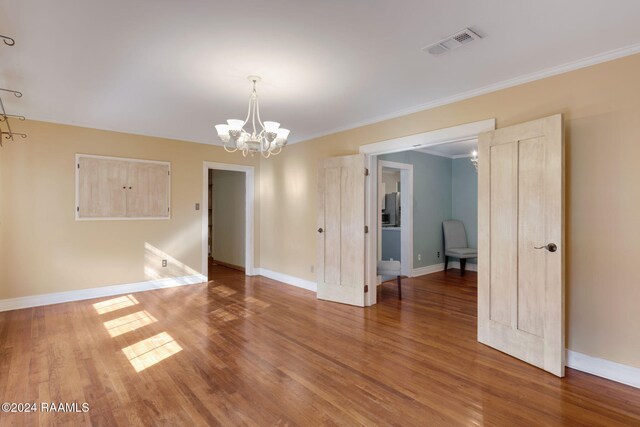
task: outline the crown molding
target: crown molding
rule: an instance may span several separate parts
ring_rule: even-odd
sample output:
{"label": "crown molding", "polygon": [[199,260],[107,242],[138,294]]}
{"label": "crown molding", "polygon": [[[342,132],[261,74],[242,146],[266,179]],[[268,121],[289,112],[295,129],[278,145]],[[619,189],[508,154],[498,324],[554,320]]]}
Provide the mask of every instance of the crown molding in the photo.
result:
{"label": "crown molding", "polygon": [[443,153],[428,149],[429,148],[419,148],[415,150],[414,151],[430,155],[452,159],[454,158],[454,156]]}
{"label": "crown molding", "polygon": [[[292,138],[288,143],[289,145],[307,141],[391,119],[450,104],[493,92],[587,67],[610,61],[635,54],[640,53],[640,43],[598,54],[510,79],[505,80],[475,89],[396,111],[391,113],[380,115],[306,136],[300,139]],[[111,127],[98,126],[90,123],[71,121],[61,121],[45,115],[40,115],[21,112],[29,116],[27,120],[32,120],[65,125],[115,132],[201,144],[222,147],[216,140],[215,132],[212,130],[210,141],[201,141],[187,138],[183,135],[162,135],[137,129],[122,129]]]}
{"label": "crown molding", "polygon": [[470,158],[473,156],[469,153],[466,154],[450,155],[425,148],[420,148],[413,151],[420,152],[426,154],[442,157],[454,160],[459,159],[466,158]]}
{"label": "crown molding", "polygon": [[326,131],[314,134],[299,140],[292,139],[288,144],[293,144],[307,141],[353,129],[431,109],[516,86],[591,66],[640,53],[640,42],[629,46],[609,51],[566,63],[561,65],[548,68],[532,73],[494,83],[480,88],[461,93],[390,113],[355,122]]}
{"label": "crown molding", "polygon": [[93,125],[89,123],[74,121],[65,121],[59,120],[43,115],[34,115],[27,112],[22,112],[22,114],[27,116],[25,121],[35,121],[60,125],[76,127],[102,131],[154,138],[162,139],[170,141],[193,143],[219,147],[222,149],[223,145],[214,140],[218,137],[212,132],[212,138],[210,142],[201,141],[193,139],[188,139],[183,136],[171,135],[167,134],[165,135],[133,129],[118,128]]}

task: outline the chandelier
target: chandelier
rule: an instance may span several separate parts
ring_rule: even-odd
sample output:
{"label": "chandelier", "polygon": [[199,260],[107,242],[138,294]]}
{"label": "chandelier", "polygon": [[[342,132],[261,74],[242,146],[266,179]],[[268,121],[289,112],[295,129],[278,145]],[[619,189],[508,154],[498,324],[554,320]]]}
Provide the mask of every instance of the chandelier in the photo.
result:
{"label": "chandelier", "polygon": [[478,171],[478,154],[476,150],[473,150],[471,154],[470,162],[474,165],[476,172]]}
{"label": "chandelier", "polygon": [[[288,129],[280,128],[280,123],[269,121],[262,122],[260,117],[258,96],[256,90],[256,83],[260,81],[260,76],[248,76],[248,80],[253,83],[253,89],[249,99],[249,106],[246,120],[232,119],[227,120],[227,124],[219,124],[215,126],[218,135],[224,144],[224,149],[228,152],[242,151],[243,156],[252,155],[259,152],[265,158],[279,154],[287,143],[287,139],[290,132]],[[251,132],[246,131],[244,128],[250,122]],[[256,127],[256,122],[262,128],[258,131]]]}

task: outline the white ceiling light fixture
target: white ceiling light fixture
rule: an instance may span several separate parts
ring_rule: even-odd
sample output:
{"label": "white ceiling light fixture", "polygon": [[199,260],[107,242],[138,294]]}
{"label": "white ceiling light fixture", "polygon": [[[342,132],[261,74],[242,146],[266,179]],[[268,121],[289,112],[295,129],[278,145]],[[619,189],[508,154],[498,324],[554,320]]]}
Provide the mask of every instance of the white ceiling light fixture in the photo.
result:
{"label": "white ceiling light fixture", "polygon": [[[256,83],[262,80],[259,76],[252,75],[247,78],[253,85],[253,89],[249,99],[249,106],[246,120],[232,119],[227,120],[227,124],[219,124],[215,126],[218,135],[224,144],[224,149],[228,152],[242,151],[243,156],[252,155],[259,153],[265,158],[279,154],[287,143],[287,139],[290,132],[288,129],[280,128],[280,123],[271,121],[262,121],[260,117],[258,96],[256,89]],[[243,128],[249,121],[251,119],[252,132],[248,132]],[[261,128],[259,131],[256,127],[256,120]]]}

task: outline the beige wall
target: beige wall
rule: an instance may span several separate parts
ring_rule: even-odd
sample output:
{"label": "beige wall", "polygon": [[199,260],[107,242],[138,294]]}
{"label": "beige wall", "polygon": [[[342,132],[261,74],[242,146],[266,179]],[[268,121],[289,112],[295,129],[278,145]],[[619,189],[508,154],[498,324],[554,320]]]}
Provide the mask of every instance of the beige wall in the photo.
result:
{"label": "beige wall", "polygon": [[[314,281],[313,268],[316,262],[316,170],[319,159],[356,153],[361,145],[493,117],[501,127],[561,112],[565,115],[567,147],[567,297],[568,347],[578,352],[640,367],[640,270],[634,267],[640,253],[640,196],[640,168],[637,164],[640,154],[640,54],[528,84],[287,147],[280,156],[261,161],[255,177],[260,201],[256,200],[256,266]],[[6,143],[0,150],[0,299],[148,280],[156,278],[201,272],[201,213],[193,208],[202,199],[202,161],[258,165],[259,159],[226,153],[219,147],[39,122],[15,123],[16,130],[30,134],[27,140]],[[167,221],[74,221],[74,154],[83,153],[172,161],[172,219]],[[166,270],[158,266],[162,257],[171,259]]]}
{"label": "beige wall", "polygon": [[[32,121],[14,123],[15,130],[27,132],[29,139],[6,143],[0,150],[0,288],[0,299],[88,288],[200,273],[202,268],[202,211],[195,211],[195,202],[203,203],[203,161],[258,165],[258,158],[244,158],[238,154],[227,154],[221,147]],[[171,220],[75,221],[75,153],[170,161],[172,169]],[[162,269],[160,259],[168,259],[169,266]],[[256,228],[256,244],[260,241]],[[256,169],[256,187],[259,173]],[[256,248],[256,261],[259,254]]]}
{"label": "beige wall", "polygon": [[425,111],[289,146],[282,155],[261,163],[261,267],[315,281],[312,267],[316,262],[316,173],[318,161],[327,157],[357,153],[360,145],[495,117],[498,128],[558,113],[565,114],[567,154],[567,297],[568,348],[586,354],[640,367],[640,269],[634,267],[640,256],[640,169],[637,162],[640,157],[640,55],[625,58]]}
{"label": "beige wall", "polygon": [[245,267],[245,173],[236,171],[212,170],[212,184],[213,234],[213,259],[237,266]]}

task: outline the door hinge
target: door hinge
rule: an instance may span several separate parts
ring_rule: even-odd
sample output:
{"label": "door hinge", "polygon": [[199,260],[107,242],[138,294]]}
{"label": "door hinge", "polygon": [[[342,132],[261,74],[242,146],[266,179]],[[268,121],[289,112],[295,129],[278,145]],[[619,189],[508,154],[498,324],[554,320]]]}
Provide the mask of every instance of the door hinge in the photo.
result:
{"label": "door hinge", "polygon": [[79,212],[79,206],[77,206],[77,212]]}
{"label": "door hinge", "polygon": [[364,231],[366,235],[369,231],[369,228],[366,224],[364,227]]}
{"label": "door hinge", "polygon": [[365,176],[369,176],[369,169],[367,168],[365,168]]}
{"label": "door hinge", "polygon": [[367,293],[369,288],[368,289],[368,285],[365,285],[364,288],[364,292]]}
{"label": "door hinge", "polygon": [[168,175],[170,175],[170,171],[168,171]]}
{"label": "door hinge", "polygon": [[78,170],[80,168],[80,164],[78,162],[77,166]]}

